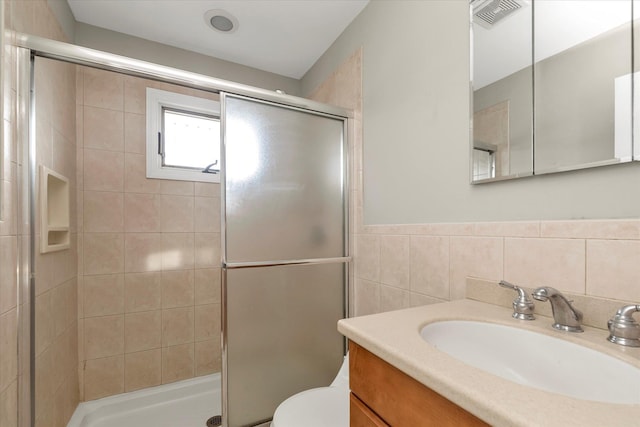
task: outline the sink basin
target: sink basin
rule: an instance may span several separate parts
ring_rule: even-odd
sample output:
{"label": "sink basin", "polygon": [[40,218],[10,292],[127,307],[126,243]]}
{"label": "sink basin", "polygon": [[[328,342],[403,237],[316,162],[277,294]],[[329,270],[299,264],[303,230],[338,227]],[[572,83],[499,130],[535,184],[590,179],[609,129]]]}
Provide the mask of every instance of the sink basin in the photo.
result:
{"label": "sink basin", "polygon": [[601,352],[554,337],[518,328],[488,323],[471,321],[441,321],[426,325],[420,332],[423,339],[438,349],[463,362],[500,377],[527,386],[584,400],[623,404],[640,404],[640,369]]}

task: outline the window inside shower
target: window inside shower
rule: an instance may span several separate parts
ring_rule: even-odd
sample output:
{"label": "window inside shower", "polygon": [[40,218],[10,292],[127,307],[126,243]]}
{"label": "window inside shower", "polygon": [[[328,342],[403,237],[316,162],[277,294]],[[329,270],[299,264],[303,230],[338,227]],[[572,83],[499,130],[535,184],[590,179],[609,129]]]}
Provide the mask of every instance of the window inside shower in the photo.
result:
{"label": "window inside shower", "polygon": [[220,162],[220,108],[218,102],[207,99],[147,87],[147,147],[146,151],[147,163],[147,177],[179,180],[213,182],[219,182]]}

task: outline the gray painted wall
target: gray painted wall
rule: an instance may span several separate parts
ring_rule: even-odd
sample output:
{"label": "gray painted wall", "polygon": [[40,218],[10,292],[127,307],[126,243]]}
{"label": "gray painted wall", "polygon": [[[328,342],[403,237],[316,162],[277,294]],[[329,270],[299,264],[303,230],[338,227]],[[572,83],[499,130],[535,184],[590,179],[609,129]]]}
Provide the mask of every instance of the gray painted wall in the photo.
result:
{"label": "gray painted wall", "polygon": [[614,79],[632,72],[631,25],[624,25],[536,64],[535,71],[536,104],[535,153],[535,170],[550,169],[584,163],[614,159],[614,104],[615,100]]}
{"label": "gray painted wall", "polygon": [[235,82],[267,89],[280,89],[291,95],[298,95],[300,91],[300,81],[290,78],[193,52],[112,31],[78,22],[75,27],[75,43],[78,45],[142,60]]}
{"label": "gray painted wall", "polygon": [[309,93],[358,47],[363,46],[364,218],[366,224],[418,223],[511,220],[606,218],[637,218],[640,214],[640,198],[631,196],[638,193],[640,185],[640,163],[636,163],[554,174],[480,185],[469,185],[469,17],[467,0],[397,1],[373,0],[302,79],[302,94]]}
{"label": "gray painted wall", "polygon": [[48,5],[54,15],[60,26],[68,38],[68,40],[73,41],[75,37],[75,26],[76,22],[72,12],[68,4],[67,0],[47,0]]}

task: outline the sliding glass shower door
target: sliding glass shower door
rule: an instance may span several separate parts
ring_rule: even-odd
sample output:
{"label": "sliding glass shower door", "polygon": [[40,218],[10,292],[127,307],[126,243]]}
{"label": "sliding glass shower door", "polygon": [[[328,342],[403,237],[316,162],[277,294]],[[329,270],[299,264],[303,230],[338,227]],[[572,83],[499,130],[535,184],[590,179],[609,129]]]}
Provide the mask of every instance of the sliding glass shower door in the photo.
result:
{"label": "sliding glass shower door", "polygon": [[345,118],[333,116],[228,94],[222,94],[223,150],[223,392],[223,421],[229,427],[252,426],[269,420],[280,401],[302,390],[329,384],[339,368],[344,351],[344,340],[336,329],[336,321],[345,316],[348,251],[347,236],[347,203]]}

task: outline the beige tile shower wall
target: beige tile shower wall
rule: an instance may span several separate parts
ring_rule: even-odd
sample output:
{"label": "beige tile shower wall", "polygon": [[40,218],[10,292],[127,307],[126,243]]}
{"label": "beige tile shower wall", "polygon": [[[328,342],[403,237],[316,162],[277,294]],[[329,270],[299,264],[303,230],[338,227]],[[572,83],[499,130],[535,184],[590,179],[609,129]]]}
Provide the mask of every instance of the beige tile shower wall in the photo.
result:
{"label": "beige tile shower wall", "polygon": [[79,269],[80,273],[79,304],[80,383],[82,399],[89,400],[220,371],[220,191],[219,184],[147,179],[145,169],[145,110],[147,86],[217,100],[217,95],[89,68],[79,68],[77,84],[79,211]]}
{"label": "beige tile shower wall", "polygon": [[504,279],[525,287],[551,286],[570,293],[619,300],[621,305],[625,302],[640,302],[640,219],[625,220],[542,221],[522,222],[372,226],[361,227],[356,235],[356,314],[360,315],[455,299],[464,298],[466,277],[473,277],[497,282]]}
{"label": "beige tile shower wall", "polygon": [[36,426],[65,426],[79,401],[77,368],[77,263],[76,192],[76,171],[75,158],[76,146],[75,123],[75,66],[57,61],[37,58],[35,67],[36,163],[56,171],[69,179],[70,195],[70,214],[71,248],[43,254],[39,252],[40,232],[39,214],[41,210],[40,199],[36,203],[36,270],[35,301],[36,321],[35,330]]}
{"label": "beige tile shower wall", "polygon": [[12,137],[15,133],[15,111],[11,106],[11,100],[16,97],[15,82],[12,75],[9,71],[14,61],[13,48],[2,46],[2,66],[4,70],[4,81],[0,82],[2,88],[4,108],[2,120],[2,130],[4,135],[2,175],[0,177],[0,205],[1,209],[0,214],[0,426],[17,427],[19,368],[18,349],[19,309],[21,305],[19,299],[18,278],[16,273],[18,262],[19,241],[17,225],[18,204],[17,191],[18,162],[16,140]]}
{"label": "beige tile shower wall", "polygon": [[[20,226],[22,192],[26,191],[18,182],[24,162],[18,147],[16,72],[15,68],[17,55],[12,32],[6,32],[2,55],[4,79],[2,83],[4,155],[3,173],[0,179],[2,186],[2,213],[0,223],[0,331],[0,427],[15,427],[25,424],[29,410],[28,389],[22,387],[23,373],[28,372],[29,354],[21,351],[20,340],[28,339],[28,335],[20,332],[27,312],[26,295],[21,294],[20,283],[16,273],[26,250],[26,229]],[[38,257],[36,284],[36,394],[38,399],[35,424],[56,427],[64,427],[78,402],[77,359],[76,278],[75,252],[73,247],[69,250]],[[75,132],[74,119],[75,79],[73,67],[47,65],[47,71],[39,75],[39,92],[40,100],[37,137],[38,161],[53,169],[70,177],[73,187],[75,174]],[[6,29],[66,41],[65,35],[45,0],[4,0],[3,4]],[[72,233],[77,232],[72,221]]]}

